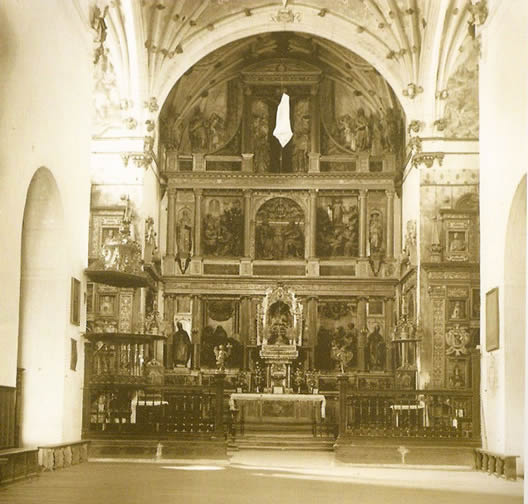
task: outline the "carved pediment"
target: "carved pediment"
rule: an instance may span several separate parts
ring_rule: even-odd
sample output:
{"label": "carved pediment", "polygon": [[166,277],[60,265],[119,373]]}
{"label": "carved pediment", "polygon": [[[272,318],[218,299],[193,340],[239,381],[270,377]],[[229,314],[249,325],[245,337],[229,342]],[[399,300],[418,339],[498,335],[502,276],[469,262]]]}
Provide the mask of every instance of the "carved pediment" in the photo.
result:
{"label": "carved pediment", "polygon": [[321,70],[317,67],[301,61],[280,58],[268,60],[264,62],[251,65],[245,69],[242,73],[243,78],[246,83],[265,84],[301,83],[310,84],[318,82],[321,75]]}

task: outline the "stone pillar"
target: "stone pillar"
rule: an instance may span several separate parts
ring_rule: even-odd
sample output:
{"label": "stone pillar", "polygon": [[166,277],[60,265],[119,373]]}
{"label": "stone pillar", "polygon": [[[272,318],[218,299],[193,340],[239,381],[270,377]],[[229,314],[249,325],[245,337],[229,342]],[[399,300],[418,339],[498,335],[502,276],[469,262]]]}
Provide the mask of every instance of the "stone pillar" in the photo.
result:
{"label": "stone pillar", "polygon": [[201,257],[201,226],[202,220],[201,216],[202,196],[202,189],[194,189],[195,210],[194,211],[194,257]]}
{"label": "stone pillar", "polygon": [[474,440],[481,441],[481,417],[480,413],[481,409],[480,404],[480,386],[481,380],[480,375],[481,357],[479,349],[473,349],[471,353],[472,389],[472,425],[473,429],[472,436]]}
{"label": "stone pillar", "polygon": [[367,336],[368,329],[367,328],[367,298],[363,297],[359,297],[357,312],[358,320],[358,328],[359,332],[358,337],[358,367],[360,371],[365,371],[367,368],[366,352]]}
{"label": "stone pillar", "polygon": [[203,301],[201,295],[192,295],[192,336],[193,350],[192,365],[193,369],[200,369],[200,358],[201,338],[203,326]]}
{"label": "stone pillar", "polygon": [[175,243],[176,211],[176,195],[177,191],[171,187],[168,192],[168,203],[167,226],[167,238],[166,255],[174,258],[175,252]]}
{"label": "stone pillar", "polygon": [[386,193],[387,202],[386,215],[387,220],[386,227],[386,234],[387,238],[386,249],[386,256],[389,260],[394,257],[394,195],[394,191],[388,190]]}
{"label": "stone pillar", "polygon": [[360,240],[359,255],[361,257],[366,257],[367,226],[367,190],[359,190],[359,212],[360,216],[359,227],[359,235]]}

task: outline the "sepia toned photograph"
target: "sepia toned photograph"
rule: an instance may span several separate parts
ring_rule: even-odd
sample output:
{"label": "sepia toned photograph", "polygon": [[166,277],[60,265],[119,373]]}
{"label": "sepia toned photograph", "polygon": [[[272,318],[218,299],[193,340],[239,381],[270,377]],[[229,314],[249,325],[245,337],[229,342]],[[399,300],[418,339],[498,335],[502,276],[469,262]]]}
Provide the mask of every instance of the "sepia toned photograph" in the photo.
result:
{"label": "sepia toned photograph", "polygon": [[0,504],[285,503],[523,503],[525,480],[526,292],[528,105],[528,3],[524,0],[1,0],[0,19],[0,321]]}

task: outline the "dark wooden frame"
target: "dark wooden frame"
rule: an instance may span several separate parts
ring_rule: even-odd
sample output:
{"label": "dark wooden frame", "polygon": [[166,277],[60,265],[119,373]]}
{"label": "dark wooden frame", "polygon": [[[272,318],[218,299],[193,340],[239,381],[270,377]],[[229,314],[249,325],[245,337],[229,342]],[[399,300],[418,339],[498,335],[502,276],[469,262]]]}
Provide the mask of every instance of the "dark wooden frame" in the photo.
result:
{"label": "dark wooden frame", "polygon": [[499,302],[499,288],[493,288],[486,293],[486,351],[491,351],[499,349],[500,343]]}
{"label": "dark wooden frame", "polygon": [[70,323],[79,326],[80,324],[81,300],[81,285],[80,280],[73,277],[71,279],[71,286],[70,309]]}

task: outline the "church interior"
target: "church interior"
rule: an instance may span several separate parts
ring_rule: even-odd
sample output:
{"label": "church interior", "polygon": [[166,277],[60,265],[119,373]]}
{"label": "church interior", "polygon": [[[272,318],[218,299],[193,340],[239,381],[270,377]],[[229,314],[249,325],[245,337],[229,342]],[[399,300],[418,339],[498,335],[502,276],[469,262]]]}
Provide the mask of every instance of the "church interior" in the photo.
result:
{"label": "church interior", "polygon": [[527,63],[525,53],[528,6],[521,0],[48,0],[5,0],[0,7],[0,177],[0,258],[0,484],[93,459],[160,461],[187,457],[222,460],[245,450],[321,451],[343,464],[465,466],[510,481],[524,474],[526,290]]}

